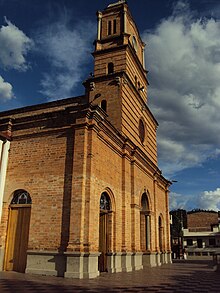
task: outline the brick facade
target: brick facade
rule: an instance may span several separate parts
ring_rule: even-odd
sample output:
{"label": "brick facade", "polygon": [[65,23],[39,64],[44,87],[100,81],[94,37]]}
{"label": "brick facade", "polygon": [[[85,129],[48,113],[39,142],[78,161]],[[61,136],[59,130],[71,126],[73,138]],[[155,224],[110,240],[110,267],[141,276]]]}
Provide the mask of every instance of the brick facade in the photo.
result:
{"label": "brick facade", "polygon": [[[85,96],[77,97],[0,113],[0,131],[5,132],[5,121],[10,121],[10,133],[11,141],[6,180],[4,190],[2,217],[0,228],[0,254],[1,268],[5,269],[9,247],[8,243],[10,224],[8,220],[13,213],[12,200],[15,190],[24,190],[30,195],[32,202],[28,242],[26,272],[46,274],[77,278],[96,277],[102,271],[114,272],[140,269],[145,265],[155,266],[170,261],[168,188],[170,183],[162,175],[157,165],[157,155],[156,132],[158,125],[146,103],[147,79],[144,67],[143,52],[144,45],[141,40],[126,3],[120,1],[106,8],[99,16],[100,25],[93,55],[95,64],[94,75],[85,82]],[[105,193],[110,203],[108,210],[100,210],[100,196]],[[144,123],[144,140],[140,140],[139,119]],[[113,63],[114,71],[108,74],[108,63]],[[109,21],[112,22],[112,34],[107,35]],[[102,106],[102,100],[105,100],[106,110]],[[136,42],[135,48],[133,38]],[[102,244],[100,239],[104,239]]]}
{"label": "brick facade", "polygon": [[218,214],[217,212],[213,212],[199,211],[201,212],[188,213],[187,216],[187,220],[188,226],[189,231],[194,230],[207,231],[211,231],[213,225],[217,225],[218,223]]}

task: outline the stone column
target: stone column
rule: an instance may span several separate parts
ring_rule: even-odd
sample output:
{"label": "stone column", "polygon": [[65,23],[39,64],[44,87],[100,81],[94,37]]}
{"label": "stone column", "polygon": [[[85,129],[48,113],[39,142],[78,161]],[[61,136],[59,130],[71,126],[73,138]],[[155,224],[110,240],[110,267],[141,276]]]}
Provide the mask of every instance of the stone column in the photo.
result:
{"label": "stone column", "polygon": [[146,232],[147,242],[147,250],[150,250],[150,216],[148,215],[146,215],[146,226],[147,234]]}
{"label": "stone column", "polygon": [[97,40],[99,41],[101,38],[101,26],[102,14],[99,10],[97,13],[97,18],[98,16],[97,20],[98,20],[97,26],[98,24],[97,29]]}
{"label": "stone column", "polygon": [[127,31],[126,16],[127,18],[126,14],[126,10],[124,6],[123,16],[124,20],[123,18],[124,26],[124,33],[128,32]]}
{"label": "stone column", "polygon": [[145,69],[145,44],[142,49],[142,52],[143,56],[142,58],[143,62],[142,60],[143,64],[143,68]]}

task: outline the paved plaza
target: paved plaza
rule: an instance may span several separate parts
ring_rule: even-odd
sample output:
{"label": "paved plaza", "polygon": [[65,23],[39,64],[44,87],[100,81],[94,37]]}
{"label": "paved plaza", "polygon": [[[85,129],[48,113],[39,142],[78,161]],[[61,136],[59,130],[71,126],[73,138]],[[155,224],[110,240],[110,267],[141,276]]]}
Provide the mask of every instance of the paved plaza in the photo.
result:
{"label": "paved plaza", "polygon": [[173,264],[169,264],[159,267],[146,269],[129,273],[125,273],[109,274],[105,273],[95,279],[87,280],[81,280],[67,279],[56,277],[40,276],[16,273],[14,272],[0,272],[0,292],[5,293],[34,292],[39,293],[43,292],[48,293],[62,292],[60,293],[75,292],[159,292],[178,292],[182,293],[187,292],[220,292],[220,274],[213,271],[212,261],[204,260],[176,260]]}

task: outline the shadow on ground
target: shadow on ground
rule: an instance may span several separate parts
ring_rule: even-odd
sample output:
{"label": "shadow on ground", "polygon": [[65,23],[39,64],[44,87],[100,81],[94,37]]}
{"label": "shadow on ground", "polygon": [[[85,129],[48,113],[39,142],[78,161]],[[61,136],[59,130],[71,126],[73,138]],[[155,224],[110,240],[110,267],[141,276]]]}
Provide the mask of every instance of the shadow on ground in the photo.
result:
{"label": "shadow on ground", "polygon": [[220,284],[220,277],[219,273],[213,271],[212,261],[202,260],[175,260],[173,264],[164,265],[160,267],[143,269],[144,270],[127,273],[108,274],[106,273],[95,279],[89,280],[77,280],[60,278],[56,277],[36,276],[15,273],[13,272],[9,273],[5,272],[0,274],[0,293],[17,293],[22,292],[26,293],[31,292],[41,293],[42,292],[49,293],[84,292],[182,292],[219,292]]}

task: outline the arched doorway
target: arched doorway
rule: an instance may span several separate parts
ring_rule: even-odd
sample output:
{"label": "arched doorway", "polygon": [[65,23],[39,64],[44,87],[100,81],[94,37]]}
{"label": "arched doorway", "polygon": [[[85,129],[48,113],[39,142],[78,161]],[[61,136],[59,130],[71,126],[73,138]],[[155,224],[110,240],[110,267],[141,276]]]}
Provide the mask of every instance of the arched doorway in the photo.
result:
{"label": "arched doorway", "polygon": [[140,227],[141,245],[141,250],[143,251],[150,250],[150,215],[148,197],[146,192],[142,194],[141,203],[140,222]]}
{"label": "arched doorway", "polygon": [[30,220],[31,210],[31,198],[28,192],[24,190],[16,190],[13,195],[13,198],[10,205],[8,224],[7,236],[6,243],[6,249],[4,263],[4,270],[10,271],[25,272],[26,266],[28,241]]}
{"label": "arched doorway", "polygon": [[111,211],[111,203],[110,198],[107,192],[103,192],[101,195],[100,200],[100,210],[99,229],[99,250],[100,254],[99,259],[99,271],[102,272],[106,272],[107,270],[107,253],[109,249],[109,234],[110,230],[109,223],[109,214]]}

